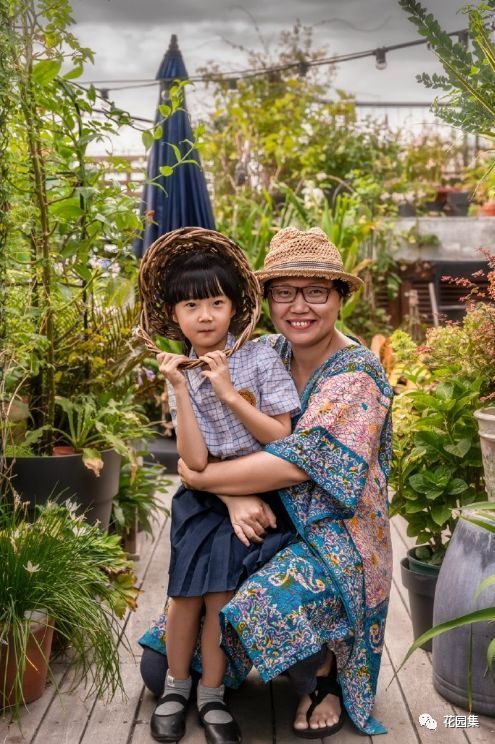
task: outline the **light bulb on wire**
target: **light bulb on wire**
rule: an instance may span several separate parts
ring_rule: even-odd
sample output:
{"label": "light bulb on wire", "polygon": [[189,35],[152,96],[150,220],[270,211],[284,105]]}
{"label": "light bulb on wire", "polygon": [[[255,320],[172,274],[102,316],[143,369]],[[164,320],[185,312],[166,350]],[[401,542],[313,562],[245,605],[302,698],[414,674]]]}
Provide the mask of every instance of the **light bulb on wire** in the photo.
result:
{"label": "light bulb on wire", "polygon": [[375,53],[376,63],[375,62],[377,70],[382,70],[386,69],[387,65],[386,52],[385,46],[380,48],[376,49]]}

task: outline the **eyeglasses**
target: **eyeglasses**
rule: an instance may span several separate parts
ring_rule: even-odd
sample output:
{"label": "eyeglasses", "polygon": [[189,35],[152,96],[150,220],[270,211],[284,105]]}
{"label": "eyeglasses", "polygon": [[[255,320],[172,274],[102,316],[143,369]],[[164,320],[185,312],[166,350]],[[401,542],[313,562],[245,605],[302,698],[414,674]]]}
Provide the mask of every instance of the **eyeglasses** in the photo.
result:
{"label": "eyeglasses", "polygon": [[328,299],[329,295],[332,291],[334,287],[318,286],[295,287],[288,285],[276,285],[278,286],[269,287],[268,292],[271,296],[274,302],[278,303],[287,304],[294,302],[299,292],[301,293],[305,301],[310,304],[324,304]]}

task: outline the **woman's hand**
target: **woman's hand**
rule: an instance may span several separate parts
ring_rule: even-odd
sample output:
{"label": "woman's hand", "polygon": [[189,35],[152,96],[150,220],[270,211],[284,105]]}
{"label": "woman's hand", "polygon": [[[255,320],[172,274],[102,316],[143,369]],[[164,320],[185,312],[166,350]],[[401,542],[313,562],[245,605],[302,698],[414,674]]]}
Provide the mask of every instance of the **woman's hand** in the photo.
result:
{"label": "woman's hand", "polygon": [[251,542],[258,543],[262,543],[268,527],[276,528],[276,518],[270,506],[260,498],[254,495],[252,496],[222,496],[221,499],[228,508],[230,520],[234,531],[239,540],[248,548]]}
{"label": "woman's hand", "polygon": [[203,375],[209,379],[211,383],[215,393],[220,401],[224,402],[236,392],[231,380],[230,371],[228,365],[227,358],[224,352],[220,350],[215,350],[217,351],[209,352],[199,358],[208,365],[208,369],[203,371]]}
{"label": "woman's hand", "polygon": [[183,372],[179,370],[179,365],[188,360],[187,356],[164,352],[157,354],[157,361],[159,366],[159,370],[168,382],[175,388],[185,384],[186,381]]}

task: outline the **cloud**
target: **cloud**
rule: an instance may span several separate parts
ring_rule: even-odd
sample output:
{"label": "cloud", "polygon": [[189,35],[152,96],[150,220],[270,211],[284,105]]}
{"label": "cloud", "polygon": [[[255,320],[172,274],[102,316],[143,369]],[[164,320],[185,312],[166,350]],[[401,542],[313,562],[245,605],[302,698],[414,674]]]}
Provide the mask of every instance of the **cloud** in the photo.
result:
{"label": "cloud", "polygon": [[344,15],[350,8],[356,17],[363,19],[376,17],[376,12],[394,4],[396,0],[305,0],[284,0],[280,2],[276,0],[241,0],[237,3],[223,0],[116,0],[73,0],[72,4],[76,20],[80,23],[110,23],[116,25],[140,25],[191,22],[195,23],[203,20],[222,19],[232,22],[241,19],[246,20],[251,13],[259,23],[271,22],[282,23],[283,19],[300,17],[306,23],[316,22],[326,17]]}

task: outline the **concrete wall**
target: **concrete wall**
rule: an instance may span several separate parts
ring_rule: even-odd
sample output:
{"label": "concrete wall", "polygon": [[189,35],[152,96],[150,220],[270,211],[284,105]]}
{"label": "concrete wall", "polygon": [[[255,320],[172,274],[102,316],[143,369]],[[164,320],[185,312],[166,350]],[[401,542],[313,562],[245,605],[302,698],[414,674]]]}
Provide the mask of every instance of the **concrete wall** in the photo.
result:
{"label": "concrete wall", "polygon": [[439,245],[421,245],[409,243],[404,239],[396,256],[409,261],[423,260],[452,261],[457,260],[462,261],[485,260],[479,252],[479,248],[486,248],[495,254],[495,217],[443,217],[423,217],[401,218],[397,219],[394,228],[395,233],[407,233],[412,229],[420,235],[436,235],[439,241]]}

